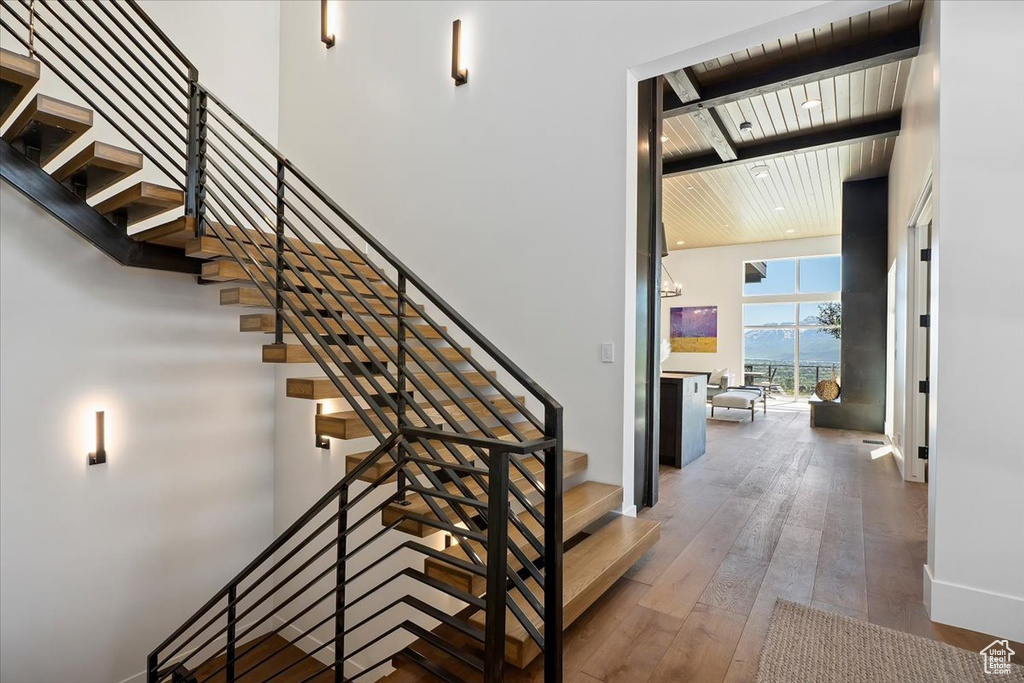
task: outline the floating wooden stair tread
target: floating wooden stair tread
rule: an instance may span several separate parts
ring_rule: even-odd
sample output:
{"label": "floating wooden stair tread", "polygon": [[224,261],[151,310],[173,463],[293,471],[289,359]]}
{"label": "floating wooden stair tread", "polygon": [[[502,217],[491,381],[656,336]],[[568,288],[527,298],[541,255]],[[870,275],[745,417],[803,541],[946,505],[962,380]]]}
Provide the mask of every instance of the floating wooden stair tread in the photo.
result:
{"label": "floating wooden stair tread", "polygon": [[195,235],[195,218],[191,216],[182,216],[163,224],[131,234],[131,238],[137,241],[157,244],[177,248],[184,248],[186,242]]}
{"label": "floating wooden stair tread", "polygon": [[[264,346],[263,362],[274,363],[316,363],[318,357],[328,363],[333,363],[332,359],[325,352],[319,351],[315,354],[311,354],[302,344],[269,344]],[[451,347],[438,347],[434,349],[449,362],[460,363],[464,361],[459,349]],[[415,355],[424,359],[425,362],[437,362],[433,352],[421,348]],[[373,356],[382,362],[386,362],[385,352],[372,344],[367,344]],[[343,360],[348,357],[341,354],[338,354]],[[464,351],[468,354],[471,350],[467,348]]]}
{"label": "floating wooden stair tread", "polygon": [[71,145],[83,134],[91,128],[93,121],[93,112],[89,109],[43,95],[38,93],[20,113],[3,135],[3,139],[23,153],[33,148],[39,150],[39,165],[43,166]]}
{"label": "floating wooden stair tread", "polygon": [[[329,378],[325,377],[318,377],[314,378],[287,378],[286,383],[286,397],[319,401],[327,399],[345,398]],[[379,394],[366,377],[357,377],[357,385],[370,395]],[[390,382],[381,376],[377,376],[377,382],[389,395],[394,395],[395,391]],[[359,393],[347,379],[341,379],[342,383],[354,396],[359,397]]]}
{"label": "floating wooden stair tread", "polygon": [[[382,512],[382,523],[386,525],[401,519],[397,526],[398,529],[416,536],[424,537],[436,532],[434,528],[412,519],[402,519],[403,515],[415,513],[433,519],[434,515],[422,497],[416,494],[408,495],[409,505],[388,505]],[[587,457],[585,453],[570,451],[563,451],[563,476],[567,478],[586,469]],[[536,478],[543,479],[543,462],[532,456],[519,458],[526,470]],[[532,487],[518,469],[513,467],[510,471],[510,484],[519,487],[527,494]],[[464,479],[465,486],[482,502],[487,500],[486,492],[473,481]],[[435,498],[436,503],[443,513],[450,509],[447,502],[439,498]],[[455,495],[462,495],[454,483],[446,484],[446,489]],[[534,433],[535,437],[539,438],[539,433]]]}
{"label": "floating wooden stair tread", "polygon": [[[223,257],[234,258],[235,254],[245,254],[264,265],[272,266],[276,258],[274,243],[266,233],[252,233],[255,245],[246,239],[239,240],[228,238],[227,243],[217,236],[204,236],[189,240],[185,247],[186,255],[194,258],[209,259]],[[330,268],[342,276],[353,276],[357,273],[374,282],[381,279],[372,268],[359,260],[351,261],[351,266],[337,259],[305,253],[301,256],[287,249],[282,253],[285,263],[294,268],[304,270],[315,270],[321,273],[331,273]],[[308,268],[303,260],[310,264]]]}
{"label": "floating wooden stair tread", "polygon": [[[286,395],[292,398],[299,398],[311,400],[319,400],[339,398],[345,398],[328,377],[314,377],[310,378],[287,378]],[[437,373],[439,379],[446,386],[452,388],[463,388],[462,382],[451,373]],[[462,373],[473,385],[484,386],[490,383],[479,373]],[[392,394],[393,387],[390,382],[383,377],[378,377],[378,383]],[[437,388],[437,384],[424,376],[417,375],[422,379],[424,385],[428,390]],[[372,388],[367,379],[359,377],[359,383],[372,393]],[[349,385],[348,380],[343,380],[344,384]]]}
{"label": "floating wooden stair tread", "polygon": [[[333,363],[332,359],[325,351],[319,351],[315,354],[311,354],[302,344],[269,344],[263,346],[262,359],[264,363],[317,363],[319,359],[329,363]],[[383,363],[387,362],[387,358],[384,352],[378,349],[368,348],[371,353],[367,354],[357,347],[351,346],[349,350],[356,360],[349,360],[349,354],[338,348],[333,348],[336,356],[344,362],[358,362],[365,363],[370,362],[371,358]]]}
{"label": "floating wooden stair tread", "polygon": [[29,93],[38,81],[40,76],[40,62],[25,56],[0,48],[0,125],[3,125]]}
{"label": "floating wooden stair tread", "polygon": [[[346,440],[365,437],[372,434],[369,428],[355,410],[321,414],[316,417],[316,432],[321,435]],[[497,397],[487,401],[503,416],[520,416],[521,402],[517,405],[503,398]],[[482,418],[493,419],[492,413],[484,403],[475,399],[465,399],[463,402],[472,414]],[[437,401],[452,417],[462,423],[470,420],[452,400]],[[438,410],[423,401],[420,405],[431,425],[447,423]],[[422,419],[417,417],[410,409],[408,416],[422,427]],[[384,425],[375,415],[372,420],[377,427],[383,429]],[[394,410],[383,409],[390,419],[394,420]]]}
{"label": "floating wooden stair tread", "polygon": [[116,217],[123,217],[127,226],[176,208],[180,208],[184,203],[184,193],[180,190],[147,182],[140,182],[101,202],[94,207],[97,212],[116,222]]}
{"label": "floating wooden stair tread", "polygon": [[[273,303],[269,301],[258,288],[251,286],[244,287],[228,287],[220,290],[220,304],[262,308],[273,308]],[[322,313],[327,311],[316,300],[311,297],[304,298],[290,292],[283,292],[284,298],[293,302],[298,310],[310,310],[309,306],[313,306]],[[370,308],[382,316],[394,317],[386,304],[378,300],[372,299],[367,301]],[[345,301],[356,314],[367,314],[369,310],[353,298],[344,296],[339,298]],[[339,303],[339,299],[325,293],[321,295],[331,310],[342,312],[345,308]]]}
{"label": "floating wooden stair tread", "polygon": [[[298,273],[286,270],[284,274],[285,280],[297,288],[304,288],[303,278],[311,289],[323,290],[327,286],[343,294],[353,291],[365,296],[392,298],[397,298],[397,291],[382,284],[372,288],[358,280],[346,279],[344,283],[339,279],[329,275],[321,276],[322,280],[310,274],[305,274],[300,278]],[[236,260],[217,259],[203,262],[202,277],[207,280],[220,282],[237,281],[252,281],[245,270]],[[258,267],[253,265],[254,274],[262,273],[265,278],[262,282],[269,285],[268,279],[272,280],[274,273],[270,267]]]}
{"label": "floating wooden stair tread", "polygon": [[[362,474],[358,477],[360,481],[374,482],[386,472],[395,462],[389,457],[384,457],[372,465]],[[372,454],[372,450],[346,456],[346,472],[350,473],[357,469],[364,459]],[[472,464],[476,462],[476,455],[469,447],[459,446],[457,450],[465,462]],[[442,461],[446,463],[455,463],[459,460],[446,448],[438,448],[437,451],[440,455]],[[421,444],[414,444],[411,451],[422,457],[432,457]],[[393,473],[386,481],[394,481],[397,477]]]}
{"label": "floating wooden stair tread", "polygon": [[142,169],[143,165],[143,155],[135,151],[121,148],[103,142],[95,141],[89,145],[53,172],[52,177],[73,191],[76,184],[86,187],[86,197],[91,198],[96,194]]}
{"label": "floating wooden stair tread", "polygon": [[[622,487],[613,485],[587,481],[563,493],[563,540],[567,541],[580,533],[588,526],[619,506],[622,501]],[[426,557],[425,570],[427,574],[460,590],[479,596],[486,592],[486,579],[434,558]],[[538,557],[534,548],[516,527],[509,525],[509,540],[532,560]],[[542,525],[527,510],[516,515],[522,523],[538,539],[543,541],[544,533]],[[467,562],[470,558],[461,545],[457,543],[444,551],[447,556]],[[486,562],[486,547],[474,541],[468,541],[470,545],[482,560]],[[515,569],[521,568],[511,555],[509,561]],[[542,515],[545,508],[541,504],[540,511]]]}
{"label": "floating wooden stair tread", "polygon": [[[655,522],[629,517],[618,517],[565,553],[563,557],[563,625],[567,628],[652,546],[658,541],[661,526]],[[520,668],[527,666],[541,651],[510,610],[506,617],[506,661]],[[542,621],[516,589],[512,594],[516,603],[533,622],[534,626],[543,633]],[[471,623],[482,629],[484,622],[484,613],[478,612],[470,618]],[[544,593],[531,577],[525,583],[539,598]]]}
{"label": "floating wooden stair tread", "polygon": [[[242,229],[233,225],[227,225],[214,221],[207,221],[206,228],[208,235],[249,245],[253,243],[262,247],[274,248],[276,244],[276,235],[264,230]],[[365,264],[365,259],[362,255],[348,249],[319,244],[312,241],[309,247],[301,241],[293,237],[285,237],[286,252],[297,252],[309,255],[315,254],[319,256],[331,259],[338,259],[336,251],[352,264]],[[196,246],[220,250],[224,249],[223,242],[218,239],[220,246],[215,246],[208,241]],[[215,256],[223,256],[228,254],[219,253],[208,256],[195,255],[199,258],[211,258]]]}
{"label": "floating wooden stair tread", "polygon": [[[257,314],[244,314],[240,316],[240,332],[252,332],[275,333],[275,314]],[[377,336],[393,339],[392,334],[397,335],[397,327],[386,327],[372,320],[365,320],[357,321],[347,316],[343,316],[343,320],[347,322],[353,330],[355,336],[367,336],[360,328],[365,328]],[[339,335],[347,334],[343,327],[331,317],[325,317],[326,328],[317,320],[311,316],[307,316],[309,326],[314,329],[316,334],[326,334],[325,328]],[[408,327],[415,327],[426,339],[438,339],[442,336],[439,331],[425,325],[418,325],[414,323]],[[291,333],[292,327],[302,330],[306,329],[302,322],[297,322],[294,316],[287,314],[283,316],[285,321],[285,333]],[[289,321],[294,323],[293,327],[288,326]]]}

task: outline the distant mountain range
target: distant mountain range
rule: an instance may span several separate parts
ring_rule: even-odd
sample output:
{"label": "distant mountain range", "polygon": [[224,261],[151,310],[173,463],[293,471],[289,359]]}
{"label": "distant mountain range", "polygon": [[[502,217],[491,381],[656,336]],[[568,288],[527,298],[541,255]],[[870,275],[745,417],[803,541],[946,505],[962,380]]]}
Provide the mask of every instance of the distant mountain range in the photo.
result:
{"label": "distant mountain range", "polygon": [[[781,328],[777,329],[766,328],[746,330],[745,336],[744,358],[751,359],[772,360],[793,362],[795,349],[794,338],[795,330],[791,328]],[[840,341],[824,331],[805,331],[801,339],[800,351],[802,364],[810,361],[827,362],[840,362]]]}

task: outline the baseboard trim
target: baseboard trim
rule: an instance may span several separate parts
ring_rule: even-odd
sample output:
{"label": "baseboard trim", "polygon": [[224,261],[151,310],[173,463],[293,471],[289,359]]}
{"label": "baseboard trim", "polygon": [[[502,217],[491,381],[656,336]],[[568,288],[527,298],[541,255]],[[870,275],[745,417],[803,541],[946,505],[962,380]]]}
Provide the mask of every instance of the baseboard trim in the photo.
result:
{"label": "baseboard trim", "polygon": [[628,505],[628,506],[624,504],[618,511],[620,515],[630,517],[636,517],[638,512],[637,506],[634,504]]}
{"label": "baseboard trim", "polygon": [[[130,676],[120,681],[119,683],[146,683],[148,671],[144,669],[138,673]],[[177,663],[191,656],[196,652],[196,648],[190,648],[174,657],[172,662]],[[252,638],[260,637],[267,632],[265,624],[253,629],[251,635],[247,635],[247,639]],[[238,632],[244,633],[254,626],[254,622],[250,621],[237,626]],[[223,644],[214,643],[206,647],[210,648],[219,647],[223,647]],[[165,665],[160,668],[165,670],[168,665]],[[205,661],[205,657],[200,661]]]}
{"label": "baseboard trim", "polygon": [[[275,630],[280,636],[290,641],[294,641],[297,647],[308,653],[317,649],[317,653],[313,656],[324,664],[333,663],[334,659],[334,649],[333,644],[326,644],[310,635],[303,635],[303,630],[292,624],[284,625],[287,620],[279,616],[274,616]],[[362,665],[349,659],[344,666],[344,674],[346,678],[352,678],[366,670]],[[381,676],[386,675],[390,670],[384,672]]]}
{"label": "baseboard trim", "polygon": [[1018,641],[1024,640],[1024,598],[997,593],[936,579],[926,564],[924,574],[924,596],[929,615],[932,621]]}

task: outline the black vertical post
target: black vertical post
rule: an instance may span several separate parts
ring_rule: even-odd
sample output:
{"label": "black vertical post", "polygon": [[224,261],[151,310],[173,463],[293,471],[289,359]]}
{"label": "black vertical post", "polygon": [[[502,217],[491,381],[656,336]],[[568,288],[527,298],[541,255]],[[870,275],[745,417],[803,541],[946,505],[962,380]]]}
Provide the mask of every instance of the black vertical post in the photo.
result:
{"label": "black vertical post", "polygon": [[234,683],[235,679],[236,647],[235,648],[236,634],[236,586],[232,583],[229,588],[228,597],[227,624],[227,636],[226,665],[225,674],[227,683]]}
{"label": "black vertical post", "polygon": [[158,657],[156,653],[153,653],[148,656],[147,663],[147,683],[158,683]]}
{"label": "black vertical post", "polygon": [[196,236],[201,236],[205,233],[204,216],[205,185],[206,119],[206,110],[207,98],[198,81],[198,70],[193,66],[189,71],[189,91],[186,172],[186,192],[185,215],[194,218]]}
{"label": "black vertical post", "polygon": [[275,268],[275,339],[274,343],[278,345],[283,344],[283,287],[282,283],[284,266],[284,223],[285,205],[284,201],[285,189],[285,166],[282,160],[278,158],[277,167],[276,207],[275,244],[276,261]]}
{"label": "black vertical post", "polygon": [[347,541],[347,522],[348,486],[344,485],[339,494],[338,541],[336,548],[337,552],[335,605],[334,676],[335,683],[342,683],[346,680],[344,674],[345,651],[344,646],[345,622],[345,607],[346,603],[345,592]]}
{"label": "black vertical post", "polygon": [[[400,429],[405,423],[407,406],[406,395],[406,371],[407,367],[406,346],[406,325],[405,321],[407,301],[406,296],[407,281],[404,272],[399,272],[397,281],[398,293],[397,328],[397,387],[398,395],[397,400],[396,429]],[[404,505],[409,503],[405,494],[406,486],[406,479],[404,467],[398,470],[397,482],[399,495],[397,502]],[[399,456],[404,455],[408,446],[403,442],[399,447]]]}
{"label": "black vertical post", "polygon": [[488,475],[488,501],[486,593],[485,650],[484,679],[486,683],[502,683],[504,670],[507,579],[507,551],[509,498],[509,453],[491,448],[489,452]]}
{"label": "black vertical post", "polygon": [[544,464],[544,623],[545,648],[544,653],[544,679],[546,683],[561,683],[563,676],[563,586],[562,582],[563,526],[562,492],[563,482],[563,445],[562,407],[558,405],[545,405],[545,437],[556,441],[555,446],[545,451]]}
{"label": "black vertical post", "polygon": [[658,476],[657,456],[660,420],[660,288],[662,248],[662,170],[661,139],[663,102],[663,76],[642,81],[638,85],[637,174],[637,237],[635,303],[635,364],[634,445],[634,503],[640,508],[654,506],[658,499]]}

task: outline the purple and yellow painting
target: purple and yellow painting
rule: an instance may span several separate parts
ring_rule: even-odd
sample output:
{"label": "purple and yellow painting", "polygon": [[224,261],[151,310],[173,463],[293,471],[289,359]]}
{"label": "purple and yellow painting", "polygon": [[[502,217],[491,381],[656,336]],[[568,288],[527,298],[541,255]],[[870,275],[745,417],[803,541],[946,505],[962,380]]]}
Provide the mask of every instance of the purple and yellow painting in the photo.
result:
{"label": "purple and yellow painting", "polygon": [[672,352],[703,353],[717,353],[717,306],[704,306],[702,307],[676,307],[670,309],[670,340]]}

